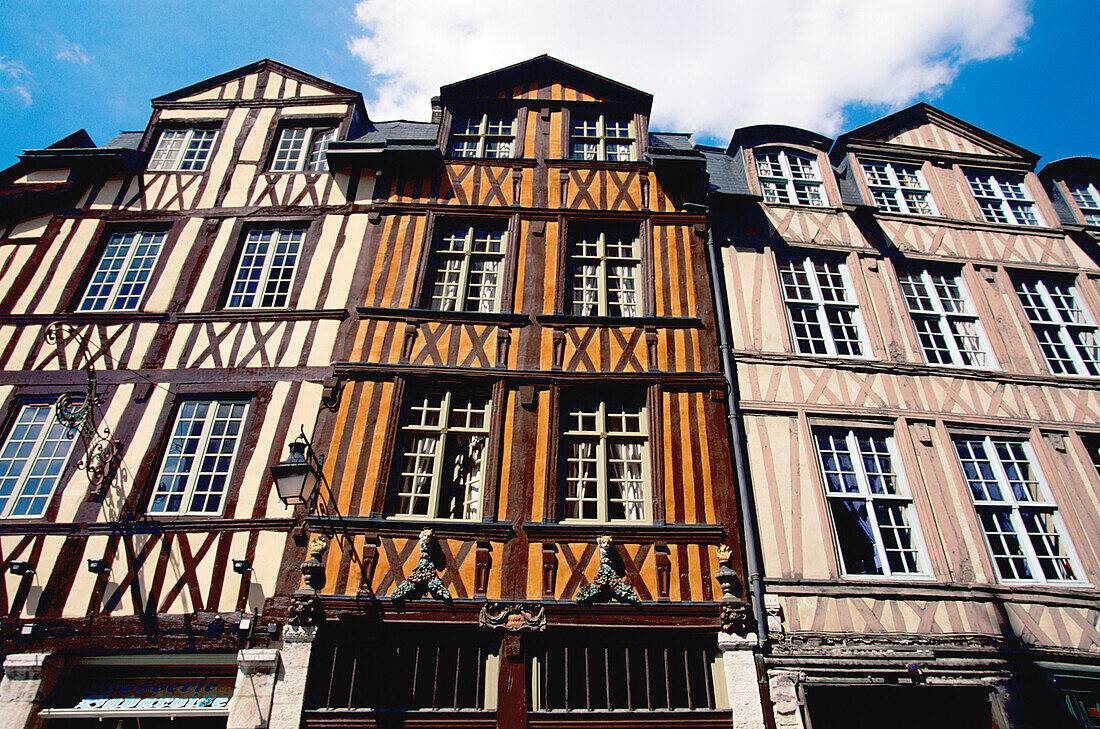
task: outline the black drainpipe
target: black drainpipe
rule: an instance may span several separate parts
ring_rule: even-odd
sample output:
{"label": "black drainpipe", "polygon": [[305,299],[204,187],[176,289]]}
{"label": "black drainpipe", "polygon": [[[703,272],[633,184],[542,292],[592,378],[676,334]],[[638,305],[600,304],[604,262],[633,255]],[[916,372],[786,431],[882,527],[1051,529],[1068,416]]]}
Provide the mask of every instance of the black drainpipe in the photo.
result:
{"label": "black drainpipe", "polygon": [[758,643],[762,649],[766,644],[767,638],[766,613],[764,605],[764,589],[760,566],[758,529],[754,504],[744,462],[744,447],[737,401],[737,392],[734,386],[735,372],[732,358],[723,276],[714,239],[713,222],[708,222],[706,242],[708,263],[722,370],[727,387],[727,424],[738,494],[738,503],[744,531],[748,573],[753,612],[756,619]]}

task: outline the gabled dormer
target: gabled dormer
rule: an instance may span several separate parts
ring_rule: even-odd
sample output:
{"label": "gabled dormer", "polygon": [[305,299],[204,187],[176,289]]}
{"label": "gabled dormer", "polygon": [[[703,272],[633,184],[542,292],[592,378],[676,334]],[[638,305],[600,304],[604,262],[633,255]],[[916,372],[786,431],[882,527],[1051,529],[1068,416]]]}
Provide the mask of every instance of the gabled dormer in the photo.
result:
{"label": "gabled dormer", "polygon": [[1038,173],[1045,186],[1063,225],[1085,226],[1095,231],[1100,230],[1100,159],[1093,157],[1074,157],[1057,160],[1048,164]]}
{"label": "gabled dormer", "polygon": [[[756,125],[736,130],[726,151],[738,178],[744,180],[751,194],[758,197],[768,204],[813,207],[840,207],[842,203],[840,191],[831,173],[830,163],[827,154],[832,140],[814,132],[784,125]],[[709,164],[716,167],[718,163],[716,159]]]}
{"label": "gabled dormer", "polygon": [[644,161],[649,150],[648,121],[652,103],[652,95],[545,55],[440,88],[441,112],[439,142],[446,156],[454,158],[495,159],[568,159],[592,163],[615,163]]}
{"label": "gabled dormer", "polygon": [[839,136],[829,155],[841,178],[849,180],[861,203],[877,208],[879,214],[959,219],[998,226],[1031,227],[1057,227],[1058,219],[1033,171],[1038,155],[922,102]]}

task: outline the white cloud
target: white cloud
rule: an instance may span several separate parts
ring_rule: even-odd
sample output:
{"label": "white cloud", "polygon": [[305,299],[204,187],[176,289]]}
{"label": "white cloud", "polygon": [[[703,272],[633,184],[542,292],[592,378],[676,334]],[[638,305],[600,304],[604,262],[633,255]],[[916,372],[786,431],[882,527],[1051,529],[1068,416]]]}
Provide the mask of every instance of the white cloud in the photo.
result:
{"label": "white cloud", "polygon": [[30,90],[34,83],[34,77],[31,71],[21,62],[4,56],[0,56],[0,93],[14,94],[20,98],[25,106],[29,107],[33,102]]}
{"label": "white cloud", "polygon": [[953,80],[963,64],[1007,55],[1022,41],[1031,22],[1026,0],[699,0],[691,4],[652,0],[558,0],[554,2],[419,0],[360,0],[355,16],[364,33],[347,44],[374,74],[375,97],[367,100],[372,118],[428,118],[430,97],[442,86],[544,53],[654,94],[653,125],[657,128],[692,131],[726,141],[736,127],[760,123],[784,123],[834,135],[845,129],[844,108],[856,104],[894,108],[934,95]]}
{"label": "white cloud", "polygon": [[86,65],[93,59],[87,53],[83,47],[61,35],[56,35],[56,44],[57,50],[55,54],[55,59],[81,65]]}

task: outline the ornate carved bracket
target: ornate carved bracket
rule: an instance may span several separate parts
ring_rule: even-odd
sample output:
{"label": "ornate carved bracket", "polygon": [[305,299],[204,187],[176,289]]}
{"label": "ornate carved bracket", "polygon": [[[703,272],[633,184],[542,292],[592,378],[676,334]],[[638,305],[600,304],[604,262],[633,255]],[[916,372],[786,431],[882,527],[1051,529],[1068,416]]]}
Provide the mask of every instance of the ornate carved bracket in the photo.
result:
{"label": "ornate carved bracket", "polygon": [[452,603],[452,598],[443,582],[438,576],[436,567],[432,557],[432,549],[434,537],[431,529],[425,529],[420,532],[419,539],[420,558],[417,565],[412,571],[407,579],[401,583],[393,593],[391,597],[395,603],[402,603],[410,597],[414,599],[421,597],[426,593],[437,599],[448,603]]}
{"label": "ornate carved bracket", "polygon": [[600,567],[592,582],[578,591],[575,602],[582,603],[602,603],[616,600],[623,603],[634,604],[640,604],[640,597],[634,587],[627,582],[624,575],[618,574],[612,565],[612,537],[604,535],[597,538],[600,554]]}
{"label": "ornate carved bracket", "polygon": [[495,629],[501,628],[511,633],[516,633],[522,630],[544,631],[546,627],[546,620],[545,605],[527,605],[511,603],[487,602],[481,609],[478,622],[480,627]]}
{"label": "ornate carved bracket", "polygon": [[742,599],[743,589],[735,571],[732,567],[733,552],[726,544],[718,546],[717,553],[719,566],[713,575],[722,588],[723,594],[721,598],[720,619],[723,632],[742,635],[754,631],[754,618],[749,604]]}

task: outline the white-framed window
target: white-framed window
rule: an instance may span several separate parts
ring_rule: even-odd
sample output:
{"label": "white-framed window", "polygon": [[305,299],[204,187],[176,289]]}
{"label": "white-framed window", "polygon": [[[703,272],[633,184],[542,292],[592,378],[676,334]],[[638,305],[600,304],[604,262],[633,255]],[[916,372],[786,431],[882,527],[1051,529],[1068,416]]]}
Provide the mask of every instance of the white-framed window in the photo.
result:
{"label": "white-framed window", "polygon": [[997,223],[1011,223],[1030,226],[1039,226],[1044,223],[1039,216],[1035,203],[1027,192],[1022,175],[971,171],[965,174],[985,221]]}
{"label": "white-framed window", "polygon": [[269,171],[327,171],[326,150],[335,137],[336,131],[335,127],[285,127],[281,130],[275,153]]}
{"label": "white-framed window", "polygon": [[918,270],[899,271],[899,282],[926,359],[929,363],[973,367],[993,367],[994,363],[979,320],[970,303],[963,282],[957,272]]}
{"label": "white-framed window", "polygon": [[1070,194],[1078,206],[1087,225],[1094,226],[1100,226],[1100,193],[1094,183],[1067,183]]}
{"label": "white-framed window", "polygon": [[875,161],[860,161],[875,205],[883,211],[923,215],[932,215],[936,213],[930,192],[919,166],[897,163],[890,163]]}
{"label": "white-framed window", "polygon": [[631,161],[636,159],[635,141],[632,121],[627,118],[601,114],[593,116],[574,116],[571,121],[570,140],[570,155],[571,159],[594,161]]}
{"label": "white-framed window", "polygon": [[454,390],[414,392],[406,396],[405,416],[400,438],[393,506],[394,516],[474,520],[482,517],[483,511],[485,453],[489,434],[491,400],[487,395]]}
{"label": "white-framed window", "polygon": [[431,259],[434,272],[428,303],[430,309],[440,311],[497,312],[501,306],[500,280],[506,247],[507,234],[503,227],[479,225],[450,224],[441,226],[442,230],[436,237]]}
{"label": "white-framed window", "polygon": [[24,403],[19,409],[0,449],[0,518],[36,518],[44,515],[66,464],[74,441],[73,434],[56,419],[56,402],[42,403]]}
{"label": "white-framed window", "polygon": [[485,114],[456,118],[452,126],[450,147],[452,156],[472,158],[512,158],[515,135],[515,117],[502,114]]}
{"label": "white-framed window", "polygon": [[819,207],[824,205],[822,179],[815,159],[811,156],[786,150],[753,150],[764,202],[806,205]]}
{"label": "white-framed window", "polygon": [[248,405],[246,401],[229,399],[190,399],[181,402],[177,410],[169,442],[163,457],[148,510],[150,514],[206,515],[222,513],[227,489],[239,448]]}
{"label": "white-framed window", "polygon": [[893,437],[881,431],[829,429],[814,432],[827,497],[844,573],[848,575],[874,575],[889,576],[927,574],[911,498],[894,465],[898,460]]}
{"label": "white-framed window", "polygon": [[145,289],[166,237],[166,232],[131,231],[111,234],[77,308],[78,311],[120,311],[137,309],[141,304]]}
{"label": "white-framed window", "polygon": [[1052,373],[1076,375],[1100,376],[1100,333],[1082,304],[1075,286],[1067,280],[1019,277],[1014,280],[1015,289]]}
{"label": "white-framed window", "polygon": [[161,171],[202,171],[205,167],[218,133],[215,129],[189,128],[164,129],[161,133],[148,165],[148,170]]}
{"label": "white-framed window", "polygon": [[646,411],[641,399],[602,397],[594,393],[572,393],[563,409],[564,489],[564,515],[567,520],[612,521],[651,521]]}
{"label": "white-framed window", "polygon": [[865,348],[860,312],[852,294],[846,264],[834,259],[807,257],[781,259],[779,265],[784,298],[796,347],[799,353],[838,356],[864,356]]}
{"label": "white-framed window", "polygon": [[1079,582],[1081,573],[1068,542],[1062,535],[1064,530],[1056,505],[1048,496],[1046,486],[1029,444],[1022,440],[989,436],[955,436],[954,444],[999,577],[1005,581]]}
{"label": "white-framed window", "polygon": [[569,232],[569,272],[571,284],[571,313],[576,316],[597,316],[632,317],[640,315],[638,299],[639,275],[641,261],[638,231],[635,227],[600,229],[579,226]]}
{"label": "white-framed window", "polygon": [[257,229],[248,231],[227,302],[227,308],[284,308],[288,306],[304,235],[303,229]]}

